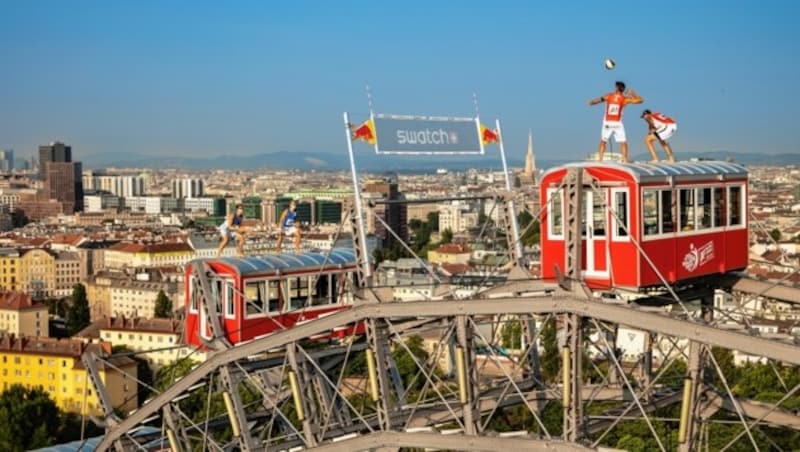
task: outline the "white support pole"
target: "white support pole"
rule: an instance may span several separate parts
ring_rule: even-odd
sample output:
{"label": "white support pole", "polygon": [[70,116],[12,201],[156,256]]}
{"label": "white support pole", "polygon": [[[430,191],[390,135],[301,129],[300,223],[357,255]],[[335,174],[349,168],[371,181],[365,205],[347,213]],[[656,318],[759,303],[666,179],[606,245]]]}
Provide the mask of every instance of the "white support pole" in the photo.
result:
{"label": "white support pole", "polygon": [[349,115],[345,111],[343,115],[351,170],[354,192],[355,211],[357,216],[359,238],[362,257],[363,255],[362,268],[364,277],[367,282],[371,281],[372,269],[366,238],[366,226],[364,218],[360,187],[354,158],[354,154],[350,128]]}
{"label": "white support pole", "polygon": [[[512,237],[514,245],[512,252],[515,260],[520,264],[523,254],[523,250],[519,232],[518,223],[516,217],[516,207],[514,201],[509,201],[509,205],[513,213],[511,224]],[[512,190],[512,185],[507,163],[506,156],[504,151],[503,136],[499,119],[495,119],[496,130],[499,137],[498,142],[505,180],[506,190],[510,193]]]}

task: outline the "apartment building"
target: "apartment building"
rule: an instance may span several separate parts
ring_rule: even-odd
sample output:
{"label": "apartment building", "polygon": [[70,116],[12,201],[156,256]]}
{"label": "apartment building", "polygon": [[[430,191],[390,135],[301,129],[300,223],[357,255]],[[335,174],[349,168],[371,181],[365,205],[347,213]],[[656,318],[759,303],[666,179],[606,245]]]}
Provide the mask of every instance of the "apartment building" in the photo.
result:
{"label": "apartment building", "polygon": [[180,305],[180,294],[182,290],[178,283],[170,281],[160,281],[140,280],[134,275],[127,275],[122,273],[104,272],[87,279],[86,285],[92,320],[96,321],[106,317],[114,317],[118,316],[152,318],[155,311],[155,303],[158,293],[163,290],[168,297],[172,300],[174,305]]}
{"label": "apartment building", "polygon": [[7,335],[11,334],[17,336],[25,335],[49,337],[48,307],[44,304],[33,300],[30,295],[22,292],[14,291],[0,292],[0,334]]}
{"label": "apartment building", "polygon": [[11,248],[2,248],[0,251],[0,289],[10,291],[15,291],[20,289],[19,272],[19,254],[18,250]]}
{"label": "apartment building", "polygon": [[138,356],[148,361],[154,370],[190,355],[192,360],[201,361],[206,357],[203,352],[196,352],[190,347],[181,344],[182,324],[179,320],[169,319],[149,319],[138,317],[129,318],[122,316],[116,317],[106,317],[95,322],[79,334],[79,336],[111,342],[115,346],[124,346],[133,351],[142,352]]}
{"label": "apartment building", "polygon": [[112,246],[105,251],[105,264],[107,268],[113,269],[154,267],[178,265],[184,265],[194,258],[194,251],[188,243],[181,242],[163,243],[153,243],[147,244],[141,243],[121,242]]}
{"label": "apartment building", "polygon": [[128,357],[111,357],[111,342],[91,343],[71,339],[61,340],[49,338],[16,337],[8,335],[0,338],[0,389],[5,390],[15,383],[29,388],[41,387],[54,399],[59,408],[74,413],[99,416],[102,412],[95,389],[89,380],[88,373],[81,360],[82,354],[88,349],[107,360],[109,364],[98,364],[98,373],[105,386],[113,406],[126,412],[137,408],[137,363]]}

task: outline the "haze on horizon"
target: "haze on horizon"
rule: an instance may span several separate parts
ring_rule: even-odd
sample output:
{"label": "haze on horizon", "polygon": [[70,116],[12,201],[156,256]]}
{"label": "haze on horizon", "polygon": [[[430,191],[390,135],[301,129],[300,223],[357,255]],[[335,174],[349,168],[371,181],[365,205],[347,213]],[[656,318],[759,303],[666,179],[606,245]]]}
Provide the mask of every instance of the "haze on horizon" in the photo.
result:
{"label": "haze on horizon", "polygon": [[[643,152],[644,124],[638,116],[644,107],[676,117],[680,128],[672,144],[679,158],[682,151],[722,150],[735,152],[800,153],[800,145],[792,133],[800,113],[797,82],[800,78],[800,31],[794,22],[800,6],[794,2],[673,1],[666,7],[640,2],[554,4],[462,2],[456,8],[447,3],[411,1],[400,4],[367,2],[236,2],[236,9],[214,2],[0,2],[0,148],[14,148],[18,156],[31,156],[38,145],[59,139],[72,145],[77,159],[101,153],[213,157],[224,154],[251,154],[286,150],[344,152],[341,112],[348,111],[361,121],[368,114],[364,85],[371,84],[376,112],[468,116],[474,114],[472,92],[478,92],[483,122],[500,117],[508,153],[523,153],[529,128],[533,130],[538,159],[581,157],[595,149],[600,130],[601,106],[590,108],[585,102],[610,90],[615,79],[622,79],[643,96],[646,104],[627,108],[625,120],[633,155]],[[617,70],[605,72],[601,61],[608,56],[617,60]]]}

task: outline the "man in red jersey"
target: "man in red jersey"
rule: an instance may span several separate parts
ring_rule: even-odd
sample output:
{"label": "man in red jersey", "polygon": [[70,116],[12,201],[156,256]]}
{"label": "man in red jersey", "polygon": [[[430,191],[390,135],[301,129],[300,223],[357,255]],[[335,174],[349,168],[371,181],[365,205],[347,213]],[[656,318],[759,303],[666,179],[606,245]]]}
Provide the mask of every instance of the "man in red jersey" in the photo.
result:
{"label": "man in red jersey", "polygon": [[640,104],[644,101],[640,96],[631,89],[626,90],[625,84],[620,81],[615,82],[616,90],[598,98],[592,99],[587,103],[591,106],[605,102],[606,104],[601,134],[601,140],[598,149],[598,160],[602,161],[605,151],[606,143],[612,135],[620,145],[623,161],[628,162],[628,149],[624,126],[622,122],[622,118],[623,108],[628,104]]}
{"label": "man in red jersey", "polygon": [[657,112],[652,112],[648,109],[645,109],[641,116],[648,124],[648,133],[645,138],[646,145],[651,155],[653,162],[657,162],[658,158],[653,143],[654,141],[658,140],[667,156],[667,161],[674,162],[674,154],[667,140],[674,134],[677,129],[676,121],[672,118]]}

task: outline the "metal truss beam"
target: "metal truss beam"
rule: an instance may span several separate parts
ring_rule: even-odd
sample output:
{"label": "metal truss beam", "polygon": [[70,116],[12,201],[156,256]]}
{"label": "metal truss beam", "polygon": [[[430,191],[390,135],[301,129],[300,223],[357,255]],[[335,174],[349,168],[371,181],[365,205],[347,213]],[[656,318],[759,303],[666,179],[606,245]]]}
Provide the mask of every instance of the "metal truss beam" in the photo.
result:
{"label": "metal truss beam", "polygon": [[282,347],[292,342],[330,331],[334,328],[373,318],[444,317],[456,315],[474,315],[570,313],[638,328],[646,324],[650,331],[670,336],[684,338],[708,345],[717,346],[800,366],[800,347],[735,332],[723,330],[686,320],[677,319],[654,313],[637,311],[626,307],[586,301],[575,296],[556,295],[551,297],[528,297],[447,301],[427,302],[377,303],[365,304],[237,346],[222,353],[216,353],[190,373],[124,420],[115,428],[111,429],[98,446],[98,450],[105,450],[124,433],[135,426],[212,372],[224,365],[270,349]]}
{"label": "metal truss beam", "polygon": [[495,452],[522,451],[585,451],[592,450],[580,445],[558,441],[508,437],[487,437],[463,435],[443,435],[436,433],[375,432],[370,434],[306,449],[310,451],[331,452],[348,452],[362,450],[372,450],[380,448],[408,448]]}
{"label": "metal truss beam", "polygon": [[570,313],[564,319],[564,335],[565,343],[562,348],[563,396],[563,436],[565,440],[576,442],[583,438],[584,432],[583,402],[581,398],[583,378],[582,366],[583,338],[583,322],[581,317]]}
{"label": "metal truss beam", "polygon": [[[568,280],[561,282],[566,289],[571,289],[580,277],[582,265],[582,241],[581,230],[582,224],[581,220],[584,216],[582,212],[583,204],[583,170],[579,168],[570,168],[562,186],[566,198],[565,207],[565,217],[566,223],[564,232],[565,236],[565,266],[564,273]],[[558,192],[555,196],[562,196]]]}

